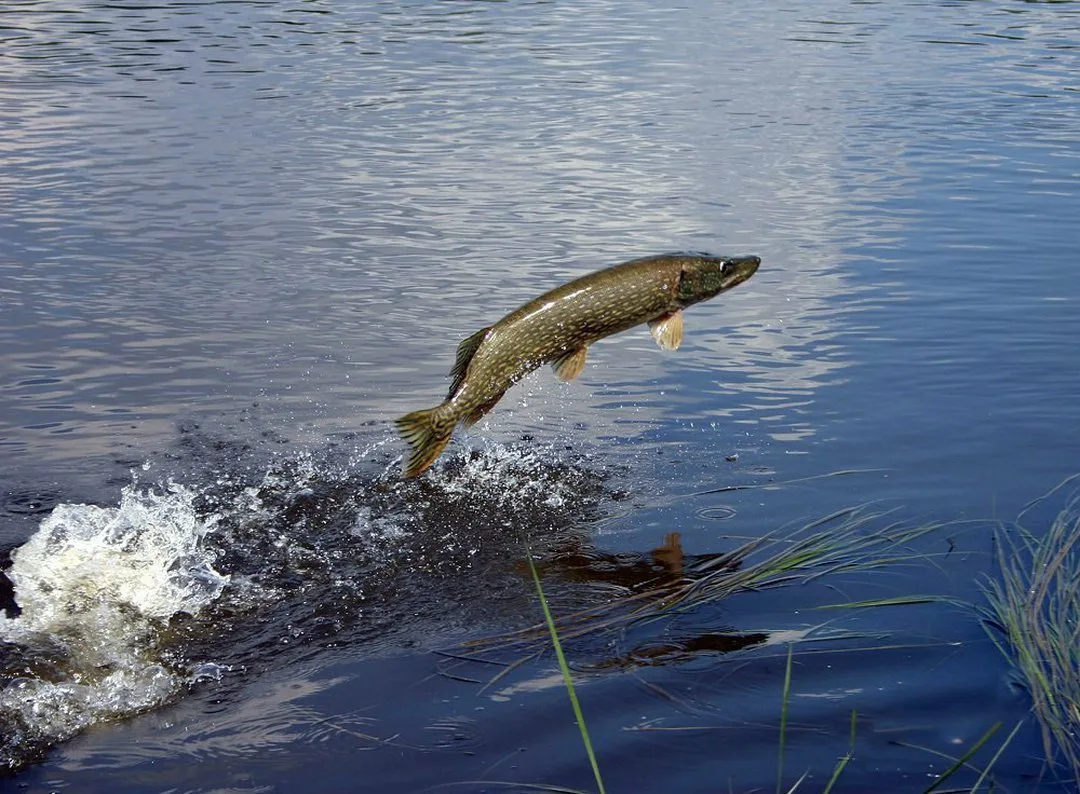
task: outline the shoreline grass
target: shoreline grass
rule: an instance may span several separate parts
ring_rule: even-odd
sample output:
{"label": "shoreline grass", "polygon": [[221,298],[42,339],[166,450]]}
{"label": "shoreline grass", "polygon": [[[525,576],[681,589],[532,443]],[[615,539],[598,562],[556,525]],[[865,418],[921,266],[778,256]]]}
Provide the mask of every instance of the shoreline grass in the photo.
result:
{"label": "shoreline grass", "polygon": [[1013,527],[1000,527],[995,535],[998,576],[986,578],[981,584],[989,605],[983,610],[983,625],[996,647],[1010,661],[1019,680],[1032,698],[1033,712],[1040,725],[1047,762],[1063,764],[1080,784],[1080,495],[1073,495],[1052,521],[1045,535],[1037,537],[1020,523],[1030,508],[1044,501],[1073,477],[1028,506]]}

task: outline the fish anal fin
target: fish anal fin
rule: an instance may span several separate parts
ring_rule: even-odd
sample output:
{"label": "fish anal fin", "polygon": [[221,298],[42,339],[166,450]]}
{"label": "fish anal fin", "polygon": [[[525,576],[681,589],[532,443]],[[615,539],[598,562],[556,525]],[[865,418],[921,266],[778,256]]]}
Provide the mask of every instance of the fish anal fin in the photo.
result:
{"label": "fish anal fin", "polygon": [[491,329],[490,325],[482,329],[467,338],[459,344],[456,354],[455,362],[450,372],[452,384],[448,393],[451,398],[458,390],[465,378],[469,364]]}
{"label": "fish anal fin", "polygon": [[407,478],[417,476],[428,468],[441,454],[450,440],[454,427],[453,423],[439,422],[437,414],[439,407],[411,412],[395,421],[401,435],[411,445],[411,452],[405,466],[403,476]]}
{"label": "fish anal fin", "polygon": [[555,360],[552,364],[553,371],[560,380],[567,382],[573,381],[580,375],[584,368],[586,362],[587,352],[587,347],[583,346],[567,353]]}
{"label": "fish anal fin", "polygon": [[662,349],[669,350],[675,350],[681,345],[683,333],[683,313],[681,309],[661,316],[649,322],[650,333]]}
{"label": "fish anal fin", "polygon": [[473,425],[481,419],[494,408],[504,395],[501,393],[487,402],[479,406],[462,419],[462,426],[469,427]]}

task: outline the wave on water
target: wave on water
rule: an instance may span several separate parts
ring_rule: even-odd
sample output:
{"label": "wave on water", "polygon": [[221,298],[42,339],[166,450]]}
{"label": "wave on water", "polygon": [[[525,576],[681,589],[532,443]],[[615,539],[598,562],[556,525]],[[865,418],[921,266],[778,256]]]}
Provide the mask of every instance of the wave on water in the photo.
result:
{"label": "wave on water", "polygon": [[[314,656],[343,645],[386,643],[394,636],[458,633],[499,617],[495,604],[531,597],[527,584],[507,572],[526,533],[533,542],[577,531],[604,514],[599,505],[618,496],[603,484],[604,477],[551,449],[490,444],[486,450],[459,450],[418,480],[403,481],[379,444],[337,463],[309,455],[279,460],[260,472],[235,460],[191,469],[190,482],[125,486],[116,507],[59,503],[24,544],[11,552],[12,565],[4,572],[14,588],[14,603],[0,604],[0,769],[13,772],[40,759],[48,749],[97,723],[126,717],[171,703],[196,686],[221,687],[283,659]],[[477,606],[478,587],[487,605]]]}

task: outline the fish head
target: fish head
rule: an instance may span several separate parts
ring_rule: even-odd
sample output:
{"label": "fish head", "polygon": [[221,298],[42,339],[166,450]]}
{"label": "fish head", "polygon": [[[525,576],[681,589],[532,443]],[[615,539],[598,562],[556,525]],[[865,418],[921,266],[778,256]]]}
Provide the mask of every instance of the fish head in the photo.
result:
{"label": "fish head", "polygon": [[704,254],[690,254],[681,258],[681,268],[678,285],[678,298],[681,305],[685,307],[709,299],[746,281],[757,271],[761,260],[756,255],[723,257]]}

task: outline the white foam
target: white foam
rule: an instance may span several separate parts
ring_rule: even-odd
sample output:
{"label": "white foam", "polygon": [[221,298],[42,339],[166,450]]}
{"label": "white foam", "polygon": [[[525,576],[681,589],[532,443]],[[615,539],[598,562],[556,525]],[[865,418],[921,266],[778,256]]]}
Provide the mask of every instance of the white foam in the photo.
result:
{"label": "white foam", "polygon": [[214,529],[215,519],[199,518],[194,506],[195,492],[175,484],[162,492],[125,487],[118,508],[68,504],[58,505],[42,522],[37,532],[12,554],[13,563],[7,574],[13,583],[20,616],[0,619],[0,638],[59,661],[47,680],[30,677],[11,682],[0,694],[0,711],[17,716],[29,730],[56,739],[66,738],[96,722],[148,709],[172,697],[182,687],[187,674],[167,668],[157,651],[157,634],[175,613],[196,614],[220,595],[230,579],[214,570],[215,553],[206,547],[204,537]]}
{"label": "white foam", "polygon": [[95,681],[84,683],[74,680],[51,682],[30,678],[15,680],[0,693],[0,711],[19,717],[21,723],[36,734],[58,741],[71,737],[94,724],[110,719],[119,718],[156,707],[170,700],[180,689],[183,682],[179,676],[162,666],[150,664],[132,669],[116,669]]}

